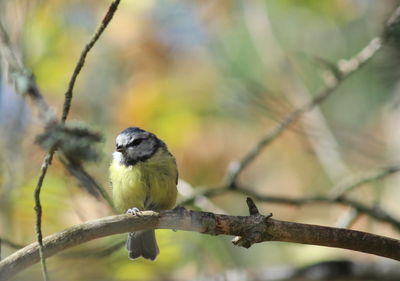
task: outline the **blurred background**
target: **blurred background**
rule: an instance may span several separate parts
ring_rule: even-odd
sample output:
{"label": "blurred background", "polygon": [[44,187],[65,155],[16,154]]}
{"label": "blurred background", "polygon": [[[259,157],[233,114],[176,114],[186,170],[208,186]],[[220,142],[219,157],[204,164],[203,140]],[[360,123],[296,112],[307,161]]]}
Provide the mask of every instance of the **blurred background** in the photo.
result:
{"label": "blurred background", "polygon": [[[177,160],[183,187],[189,185],[195,190],[223,186],[227,167],[233,161],[239,159],[289,112],[313,97],[324,84],[322,73],[327,69],[322,61],[334,62],[353,56],[382,31],[384,23],[398,1],[346,0],[189,1],[143,0],[122,2],[110,25],[89,56],[76,85],[69,120],[84,122],[104,135],[104,141],[99,146],[101,160],[85,166],[92,176],[109,192],[108,168],[116,134],[127,126],[139,126],[156,134],[167,143]],[[399,84],[399,49],[393,45],[384,48],[370,63],[344,82],[332,96],[289,130],[264,151],[240,176],[240,182],[261,194],[294,198],[328,194],[335,183],[362,172],[375,170],[400,161],[400,134],[398,129],[400,93]],[[105,255],[102,251],[125,240],[126,235],[118,235],[94,241],[47,259],[50,276],[56,280],[188,280],[221,274],[233,269],[251,271],[287,266],[299,267],[322,261],[344,259],[360,262],[382,263],[382,258],[338,249],[274,242],[258,244],[249,249],[234,247],[228,237],[214,237],[198,234],[163,230],[157,232],[161,254],[155,262],[142,260],[130,261],[124,248]],[[1,1],[0,18],[27,67],[34,73],[47,102],[60,115],[67,85],[80,53],[104,15],[110,1],[44,0]],[[34,143],[36,135],[44,131],[32,102],[17,95],[3,61],[0,68],[0,236],[24,246],[36,240],[33,192],[45,152]],[[85,221],[114,214],[105,202],[96,200],[79,188],[77,183],[56,158],[45,180],[42,193],[43,215],[43,233],[47,235]],[[348,208],[335,205],[309,205],[301,207],[258,203],[263,213],[273,212],[277,219],[334,226],[349,212]],[[392,176],[358,188],[349,196],[371,206],[377,204],[395,217],[400,218],[400,176]],[[228,193],[210,199],[207,210],[245,216],[248,212],[243,195]],[[399,239],[399,234],[390,226],[360,215],[351,228]],[[15,280],[41,280],[40,265],[35,265],[17,276]],[[2,259],[16,249],[3,245]]]}

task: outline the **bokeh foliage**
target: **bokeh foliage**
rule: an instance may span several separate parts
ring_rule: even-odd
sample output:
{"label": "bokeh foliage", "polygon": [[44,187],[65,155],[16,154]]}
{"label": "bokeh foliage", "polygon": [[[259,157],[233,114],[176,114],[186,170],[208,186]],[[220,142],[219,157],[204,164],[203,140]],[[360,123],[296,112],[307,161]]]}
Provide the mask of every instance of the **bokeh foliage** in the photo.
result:
{"label": "bokeh foliage", "polygon": [[[110,26],[90,54],[84,69],[79,77],[72,105],[71,118],[87,123],[105,136],[100,148],[102,157],[86,168],[110,192],[107,171],[115,135],[125,127],[135,125],[155,133],[166,142],[177,159],[181,178],[192,185],[212,187],[222,184],[228,164],[244,155],[259,138],[288,112],[295,107],[299,89],[306,93],[300,100],[311,96],[325,83],[321,74],[325,69],[322,59],[332,62],[352,56],[382,30],[384,20],[394,6],[395,1],[320,1],[316,0],[288,1],[182,1],[148,0],[144,1],[123,1]],[[49,270],[54,279],[71,280],[187,280],[195,276],[213,274],[231,268],[257,268],[279,264],[303,264],[332,258],[373,259],[371,257],[346,251],[279,243],[263,243],[248,250],[234,248],[226,237],[210,237],[192,233],[158,231],[161,254],[157,262],[129,261],[123,249],[105,257],[87,254],[123,240],[125,236],[112,237],[84,245],[49,260]],[[392,46],[386,48],[368,65],[344,83],[319,109],[337,144],[337,152],[347,167],[343,176],[396,162],[400,151],[396,129],[398,98],[398,48]],[[47,101],[59,114],[70,75],[82,49],[107,9],[108,1],[89,0],[4,1],[0,2],[0,19],[9,31],[26,64],[34,73]],[[34,142],[37,135],[44,133],[35,111],[28,100],[22,100],[7,82],[7,68],[1,68],[3,78],[0,85],[0,170],[0,235],[25,245],[35,240],[34,226],[33,191],[44,152]],[[337,168],[324,166],[315,151],[311,139],[319,139],[322,133],[316,128],[308,133],[298,124],[265,151],[239,180],[261,193],[294,197],[326,192],[341,177],[331,178],[329,169]],[[103,202],[96,201],[77,187],[77,183],[55,158],[43,188],[44,233],[49,234],[86,220],[112,214],[112,210]],[[298,208],[270,204],[262,206],[265,212],[273,211],[277,218],[332,226],[347,209],[333,206],[314,206]],[[399,217],[398,177],[394,176],[390,180],[363,187],[352,196],[370,204],[377,203]],[[243,196],[227,194],[213,199],[215,205],[230,214],[248,214]],[[361,216],[354,228],[394,237],[399,235],[390,228]],[[18,275],[19,280],[40,280],[39,266]],[[10,254],[12,250],[6,248],[2,254]],[[91,150],[83,147],[83,151],[91,155]]]}

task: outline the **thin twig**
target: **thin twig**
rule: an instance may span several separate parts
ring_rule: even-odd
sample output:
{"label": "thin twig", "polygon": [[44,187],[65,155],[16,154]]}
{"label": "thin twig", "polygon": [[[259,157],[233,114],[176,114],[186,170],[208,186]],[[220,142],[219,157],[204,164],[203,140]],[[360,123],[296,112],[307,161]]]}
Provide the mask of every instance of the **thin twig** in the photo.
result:
{"label": "thin twig", "polygon": [[3,245],[5,245],[13,249],[19,249],[24,247],[24,245],[16,243],[3,237],[0,237],[0,239]]}
{"label": "thin twig", "polygon": [[[15,77],[16,85],[19,92],[30,96],[39,109],[39,113],[42,120],[47,127],[56,122],[55,116],[44,99],[39,90],[32,74],[25,70],[20,59],[13,50],[11,42],[5,28],[0,23],[0,34],[1,50],[9,62],[9,66]],[[34,193],[36,217],[36,231],[39,247],[39,252],[43,276],[46,281],[48,280],[48,274],[43,252],[43,248],[41,226],[42,208],[40,202],[40,192],[42,184],[53,155],[54,151],[47,153],[41,167],[41,172]]]}
{"label": "thin twig", "polygon": [[[0,50],[7,61],[13,78],[17,86],[17,90],[20,94],[29,96],[34,103],[38,110],[40,120],[42,121],[45,128],[50,128],[57,125],[59,123],[54,112],[47,103],[37,85],[33,75],[23,66],[19,57],[15,52],[9,37],[2,24],[0,22]],[[70,174],[76,178],[81,186],[85,188],[86,191],[92,194],[90,191],[91,186],[101,193],[108,204],[112,207],[112,204],[103,188],[99,185],[96,182],[89,174],[87,174],[82,166],[75,165],[74,168],[75,174],[70,170],[67,161],[61,161]],[[78,175],[82,174],[85,174],[86,181],[83,181]],[[96,183],[88,186],[87,183]]]}
{"label": "thin twig", "polygon": [[[34,103],[38,110],[40,120],[42,121],[45,128],[49,128],[58,124],[55,113],[48,105],[37,85],[33,75],[28,71],[24,67],[20,61],[19,56],[14,52],[8,35],[4,28],[0,22],[0,50],[4,55],[9,65],[10,71],[17,87],[17,90],[20,94],[29,96]],[[86,173],[87,180],[93,183],[96,181],[90,175],[85,172],[82,166],[75,166],[76,173],[71,173],[72,176],[76,177],[79,183],[90,193],[90,187],[86,186],[84,181],[77,177],[77,173]],[[104,189],[99,185],[91,185],[99,189],[99,191],[104,197],[111,207],[113,206],[104,194]],[[66,161],[61,161],[62,163],[69,172],[70,170]]]}
{"label": "thin twig", "polygon": [[[61,120],[61,123],[65,123],[68,116],[71,105],[73,94],[73,90],[75,83],[76,79],[84,65],[85,59],[87,55],[95,44],[111,20],[119,4],[120,0],[115,0],[110,6],[106,15],[102,21],[102,23],[82,52],[71,78],[69,84],[67,92],[65,94],[65,98]],[[56,147],[52,147],[46,156],[41,169],[41,174],[38,181],[34,194],[35,202],[35,209],[37,214],[36,219],[36,226],[37,238],[39,245],[39,251],[42,268],[43,273],[45,281],[49,280],[45,260],[45,256],[43,252],[42,232],[41,228],[41,224],[42,210],[40,200],[40,194],[43,183],[48,167],[51,163],[54,154],[56,150]]]}
{"label": "thin twig", "polygon": [[[23,88],[21,92],[30,94],[33,100],[35,101],[44,120],[46,125],[50,124],[48,115],[52,116],[51,123],[55,121],[55,119],[52,114],[47,114],[51,111],[40,92],[32,75],[26,75],[26,72],[21,62],[12,50],[11,43],[2,25],[0,31],[1,42],[9,57],[9,61],[11,61],[15,71],[19,72],[20,76],[25,79],[22,84]],[[84,64],[87,55],[95,44],[111,20],[119,4],[120,0],[112,2],[100,26],[82,52],[71,78],[65,98],[61,120],[61,123],[65,123],[68,116],[71,105],[73,93],[73,89],[76,79],[80,72]],[[42,232],[41,226],[42,220],[42,209],[40,199],[40,194],[44,179],[46,175],[48,168],[51,163],[54,154],[57,148],[54,146],[48,152],[45,157],[41,167],[41,172],[34,193],[36,217],[36,230],[39,247],[39,252],[42,268],[43,276],[45,281],[49,280],[43,249]]]}
{"label": "thin twig", "polygon": [[369,61],[382,47],[382,38],[375,38],[370,41],[368,45],[361,50],[355,57],[347,61],[342,61],[338,63],[338,68],[340,71],[341,75],[335,79],[332,79],[331,82],[326,84],[311,101],[296,109],[290,113],[275,127],[256,144],[241,160],[230,165],[227,175],[227,182],[229,186],[234,187],[236,181],[239,175],[261,152],[261,151],[275,140],[291,125],[297,121],[307,112],[313,109],[317,105],[325,101],[342,83],[342,82],[353,74]]}
{"label": "thin twig", "polygon": [[44,280],[46,281],[50,279],[49,278],[45,258],[43,247],[43,241],[41,225],[42,225],[42,209],[40,197],[40,194],[44,179],[46,175],[48,168],[51,163],[55,150],[56,149],[52,149],[52,150],[48,152],[45,158],[41,167],[41,173],[38,180],[34,193],[35,206],[34,208],[36,212],[36,222],[35,227],[37,236],[37,240],[39,245],[39,253],[42,270]]}
{"label": "thin twig", "polygon": [[400,166],[396,165],[397,166],[390,166],[377,171],[373,171],[350,179],[338,184],[331,189],[330,193],[333,198],[338,198],[343,196],[347,193],[367,183],[379,180],[385,178],[385,177],[400,171]]}
{"label": "thin twig", "polygon": [[74,70],[69,83],[68,88],[65,94],[65,101],[63,107],[63,111],[61,121],[63,123],[65,122],[68,116],[70,110],[73,94],[73,89],[77,78],[80,72],[84,65],[86,57],[101,35],[111,20],[121,0],[116,0],[111,3],[107,13],[103,19],[101,24],[96,31],[89,42],[84,48],[81,54],[78,62]]}
{"label": "thin twig", "polygon": [[183,206],[194,204],[193,203],[198,199],[196,198],[200,198],[204,197],[209,198],[223,194],[227,193],[232,190],[231,189],[229,186],[225,186],[221,187],[211,187],[198,192],[192,196],[184,199],[177,204]]}
{"label": "thin twig", "polygon": [[322,203],[327,204],[336,204],[351,207],[360,213],[364,214],[378,221],[390,224],[398,231],[400,232],[400,220],[399,220],[392,216],[387,212],[380,208],[375,206],[374,207],[370,207],[360,202],[350,199],[342,197],[336,198],[332,198],[329,196],[315,196],[295,198],[290,198],[282,196],[276,196],[262,195],[255,192],[247,188],[241,187],[237,187],[234,191],[242,194],[248,196],[252,197],[256,200],[260,202],[264,202],[296,206],[301,206],[305,205]]}
{"label": "thin twig", "polygon": [[316,95],[311,101],[289,113],[280,123],[264,136],[242,159],[231,164],[227,172],[227,184],[233,188],[237,179],[240,174],[261,152],[265,148],[281,135],[284,131],[297,121],[306,113],[311,110],[317,105],[321,103],[327,99],[342,83],[345,80],[360,69],[375,56],[378,51],[382,48],[383,44],[391,39],[392,35],[395,31],[394,29],[399,26],[400,16],[400,6],[398,6],[389,18],[381,35],[373,39],[357,54],[352,59],[339,61],[335,67],[335,73],[320,91]]}
{"label": "thin twig", "polygon": [[[396,219],[380,208],[374,207],[370,207],[354,200],[348,199],[343,196],[336,196],[326,195],[306,197],[296,198],[289,198],[285,196],[276,196],[262,195],[255,192],[250,188],[236,184],[233,189],[228,185],[221,187],[210,188],[200,192],[197,194],[180,202],[179,205],[185,206],[193,203],[199,195],[201,196],[209,198],[227,193],[233,191],[249,196],[261,202],[300,206],[304,205],[320,203],[331,204],[337,204],[351,207],[355,209],[360,213],[364,214],[376,220],[391,224],[395,228],[400,232],[400,220]],[[351,189],[354,189],[364,184],[370,183],[379,180],[381,180],[386,177],[400,171],[400,166],[396,165],[397,166],[390,166],[377,172],[371,172],[360,178],[348,182],[349,185],[341,184],[341,190],[347,191]]]}

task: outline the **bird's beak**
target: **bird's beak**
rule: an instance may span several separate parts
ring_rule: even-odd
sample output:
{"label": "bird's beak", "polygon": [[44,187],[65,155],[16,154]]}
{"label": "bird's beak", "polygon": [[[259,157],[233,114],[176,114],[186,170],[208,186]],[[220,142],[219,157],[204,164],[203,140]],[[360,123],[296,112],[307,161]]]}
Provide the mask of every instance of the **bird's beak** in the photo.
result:
{"label": "bird's beak", "polygon": [[118,145],[116,148],[117,153],[118,152],[122,152],[121,153],[125,151],[124,147],[122,145]]}

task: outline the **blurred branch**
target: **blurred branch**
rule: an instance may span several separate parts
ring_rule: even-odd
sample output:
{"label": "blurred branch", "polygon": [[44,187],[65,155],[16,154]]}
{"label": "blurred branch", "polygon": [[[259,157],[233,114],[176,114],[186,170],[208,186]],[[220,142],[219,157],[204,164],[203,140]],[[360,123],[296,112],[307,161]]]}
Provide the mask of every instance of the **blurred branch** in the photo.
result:
{"label": "blurred branch", "polygon": [[[115,0],[110,6],[107,13],[102,22],[102,23],[82,52],[78,62],[75,68],[69,83],[68,89],[65,94],[65,98],[61,120],[61,124],[64,124],[68,116],[71,105],[73,94],[73,90],[77,76],[78,76],[84,64],[87,55],[90,51],[111,20],[119,4],[120,0]],[[42,210],[40,202],[40,195],[41,189],[48,167],[51,163],[54,154],[58,146],[54,145],[49,150],[42,165],[41,170],[41,174],[34,192],[35,204],[35,209],[37,214],[36,219],[36,226],[37,238],[39,245],[39,251],[42,267],[42,269],[45,281],[49,280],[47,271],[46,267],[45,258],[43,252],[43,247],[41,226]]]}
{"label": "blurred branch", "polygon": [[398,6],[389,18],[381,35],[373,39],[357,54],[352,58],[348,60],[340,60],[334,67],[335,71],[332,71],[333,75],[325,81],[325,85],[316,95],[313,99],[288,114],[280,123],[269,132],[240,160],[232,163],[228,169],[227,174],[227,184],[233,189],[240,173],[262,152],[262,150],[276,139],[291,125],[297,121],[306,113],[311,110],[317,105],[325,101],[346,79],[359,70],[368,62],[372,59],[377,52],[382,48],[383,44],[390,40],[391,38],[396,36],[396,34],[400,20],[400,6]]}
{"label": "blurred branch", "polygon": [[195,200],[193,201],[193,205],[201,210],[205,210],[216,213],[225,214],[226,214],[226,211],[215,205],[207,196],[199,195],[196,196],[196,190],[187,182],[182,179],[179,179],[177,187],[179,195],[180,195],[185,198],[189,198],[190,197],[195,196]]}
{"label": "blurred branch", "polygon": [[366,215],[378,221],[387,223],[393,226],[398,231],[400,231],[400,221],[392,216],[388,213],[377,206],[370,207],[360,202],[354,200],[341,197],[337,198],[332,198],[328,196],[314,196],[298,198],[293,198],[274,196],[262,195],[252,191],[246,188],[241,187],[237,187],[237,192],[247,196],[251,196],[256,200],[261,202],[265,202],[288,205],[297,206],[322,203],[327,204],[337,204],[354,208],[358,212]]}
{"label": "blurred branch", "polygon": [[2,237],[0,237],[0,240],[2,244],[14,249],[19,249],[24,247],[23,245],[16,243],[10,240],[6,239]]}
{"label": "blurred branch", "polygon": [[249,280],[256,281],[309,281],[313,280],[318,281],[324,280],[335,281],[351,280],[356,281],[387,281],[400,280],[400,271],[398,263],[385,261],[383,262],[355,262],[347,260],[329,260],[298,268],[291,266],[283,266],[263,268],[254,270],[242,269],[231,269],[220,274],[211,276],[209,275],[196,278],[192,281],[217,281],[221,280],[228,281],[241,280],[245,281]]}
{"label": "blurred branch", "polygon": [[23,65],[19,56],[15,52],[9,37],[4,27],[0,21],[0,51],[3,55],[8,64],[12,77],[15,82],[17,90],[21,95],[28,95],[32,100],[37,107],[39,112],[39,118],[44,122],[45,126],[49,126],[52,124],[57,123],[55,115],[48,105],[40,91],[32,73],[27,70]]}
{"label": "blurred branch", "polygon": [[[77,225],[44,238],[44,255],[49,257],[67,248],[81,244],[88,241],[115,234],[150,229],[171,229],[189,231],[212,235],[226,235],[239,236],[232,240],[234,244],[248,248],[253,244],[268,241],[280,241],[323,246],[347,249],[381,256],[400,261],[400,241],[393,239],[364,232],[316,225],[305,224],[275,220],[259,214],[252,200],[248,198],[248,203],[252,216],[230,216],[204,212],[188,211],[182,208],[159,212],[147,211],[141,212],[141,216],[133,216],[129,214],[106,217]],[[6,280],[33,264],[38,262],[39,258],[38,254],[39,248],[37,243],[33,243],[16,252],[0,262],[0,280]]]}
{"label": "blurred branch", "polygon": [[[7,62],[11,73],[11,77],[15,82],[17,90],[21,95],[25,96],[25,95],[29,96],[34,103],[38,110],[39,117],[42,121],[46,131],[50,131],[54,128],[60,127],[60,125],[53,110],[48,105],[36,82],[32,73],[26,69],[22,63],[19,55],[15,52],[8,35],[3,25],[0,22],[0,50]],[[80,181],[80,178],[77,178],[81,185],[85,187],[90,194],[90,187],[86,187],[85,182]],[[45,162],[42,167],[46,166]],[[79,167],[75,168],[79,170]],[[100,186],[101,190],[103,190]]]}
{"label": "blurred branch", "polygon": [[377,171],[372,171],[368,173],[354,177],[348,180],[338,184],[331,189],[331,194],[332,198],[336,198],[344,196],[347,193],[351,191],[364,184],[382,179],[389,175],[396,173],[400,171],[400,166],[389,166]]}
{"label": "blurred branch", "polygon": [[[277,64],[285,66],[280,75],[287,77],[287,82],[282,85],[286,96],[295,109],[310,101],[311,94],[307,88],[295,72],[295,64],[276,38],[269,15],[269,9],[265,2],[252,1],[248,1],[243,5],[245,22],[255,49],[263,64],[267,67],[269,61],[270,53],[274,53],[275,60],[278,60]],[[349,174],[350,170],[344,161],[340,153],[339,145],[328,124],[319,106],[317,105],[301,119],[304,135],[307,137],[316,157],[326,174],[332,182],[336,182],[345,175]],[[327,67],[333,72],[337,70],[336,65],[328,62],[326,62]],[[268,54],[264,51],[268,49]]]}
{"label": "blurred branch", "polygon": [[346,212],[337,219],[335,223],[335,227],[344,228],[351,228],[355,223],[361,216],[361,214],[356,210],[352,208],[349,208]]}
{"label": "blurred branch", "polygon": [[[342,158],[338,144],[327,123],[320,109],[319,105],[315,105],[313,110],[304,115],[301,120],[306,134],[319,162],[333,184],[339,182],[339,184],[331,189],[332,196],[341,196],[355,187],[362,185],[364,179],[368,182],[375,179],[373,175],[367,174],[357,177],[353,177],[348,181],[341,179],[350,174],[350,170]],[[295,74],[293,69],[294,65],[290,58],[280,46],[278,41],[274,35],[269,18],[264,6],[260,7],[263,4],[255,4],[255,2],[248,2],[245,6],[250,11],[246,13],[247,24],[258,52],[263,61],[267,61],[268,57],[265,54],[265,48],[273,49],[278,53],[282,60],[281,64],[286,65],[285,72],[281,75],[286,75],[292,83],[288,83],[285,86],[288,97],[296,108],[300,107],[308,101],[310,94],[301,81]],[[341,73],[337,65],[319,57],[314,57],[317,61],[325,66],[326,70],[323,74],[328,83],[333,80],[341,78]],[[347,228],[357,220],[360,216],[359,212],[350,207],[347,212],[338,219],[336,226]],[[380,171],[373,171],[377,179],[397,171],[399,167],[388,167]],[[259,36],[259,24],[261,18],[264,37],[269,42],[263,42],[263,37]],[[256,12],[257,20],[253,20]],[[394,26],[394,22],[387,25]]]}
{"label": "blurred branch", "polygon": [[[32,99],[38,107],[40,116],[45,122],[45,127],[49,128],[53,125],[57,124],[55,117],[40,92],[32,74],[25,69],[21,61],[12,49],[10,41],[4,27],[0,25],[1,48],[3,52],[8,60],[11,70],[17,77],[15,79],[17,87],[20,93],[30,95]],[[100,26],[95,33],[90,41],[83,50],[70,80],[67,92],[65,94],[65,98],[61,120],[61,124],[64,124],[68,116],[71,105],[73,93],[73,89],[77,78],[84,64],[86,57],[101,35],[111,20],[119,4],[120,0],[114,0],[111,4]],[[49,280],[45,261],[43,253],[43,248],[41,224],[42,210],[40,199],[41,188],[49,166],[51,163],[57,146],[53,145],[48,151],[44,159],[41,167],[41,171],[34,193],[36,217],[36,230],[39,247],[39,253],[41,261],[44,280]]]}
{"label": "blurred branch", "polygon": [[[338,199],[342,197],[347,193],[365,184],[385,178],[387,176],[400,171],[400,166],[389,166],[378,171],[374,171],[361,175],[357,176],[338,184],[332,188],[330,192],[330,196],[334,199]],[[349,227],[358,219],[360,214],[359,210],[351,209],[336,223],[336,226],[341,227]],[[375,206],[374,211],[378,208]],[[383,211],[378,209],[378,213],[379,212]],[[399,231],[400,227],[396,227]]]}
{"label": "blurred branch", "polygon": [[98,198],[100,192],[101,196],[105,199],[109,206],[113,208],[113,204],[112,200],[109,195],[102,186],[98,184],[96,180],[85,170],[81,163],[75,163],[77,162],[72,163],[68,158],[64,157],[59,157],[60,162],[61,162],[71,175],[73,175],[78,181],[90,194],[96,198]]}
{"label": "blurred branch", "polygon": [[[377,206],[369,207],[359,202],[346,198],[343,196],[334,196],[326,195],[295,198],[289,198],[285,196],[272,196],[259,194],[248,188],[235,184],[234,188],[228,185],[223,187],[207,189],[189,198],[187,198],[179,203],[181,205],[186,205],[191,204],[196,201],[197,196],[203,196],[209,198],[230,192],[237,192],[251,197],[261,202],[266,202],[280,204],[299,206],[311,204],[323,203],[328,204],[337,204],[352,207],[358,212],[366,215],[378,221],[389,223],[399,231],[400,231],[400,221],[389,214]],[[354,189],[364,184],[379,180],[396,172],[400,171],[400,166],[389,166],[377,172],[372,172],[356,179],[348,181],[347,185],[343,184],[339,184],[336,186],[341,186],[341,190],[347,190]]]}

